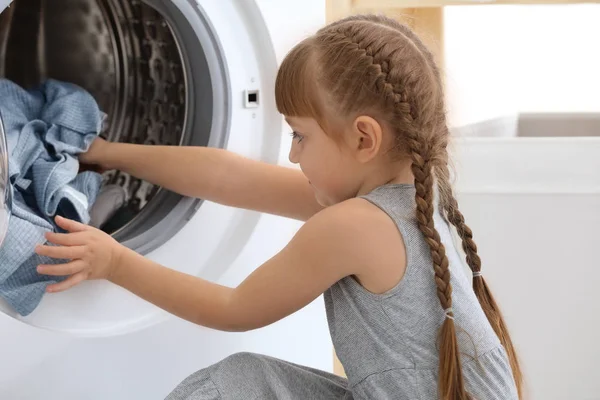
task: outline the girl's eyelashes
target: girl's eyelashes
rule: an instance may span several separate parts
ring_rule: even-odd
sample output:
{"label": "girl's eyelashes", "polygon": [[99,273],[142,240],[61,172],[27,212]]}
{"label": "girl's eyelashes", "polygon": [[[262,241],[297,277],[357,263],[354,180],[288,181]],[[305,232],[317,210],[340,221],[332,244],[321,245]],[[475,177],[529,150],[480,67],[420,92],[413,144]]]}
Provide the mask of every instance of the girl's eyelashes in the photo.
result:
{"label": "girl's eyelashes", "polygon": [[298,142],[300,142],[302,141],[304,137],[297,132],[295,131],[293,131],[290,133],[293,139],[294,140],[298,139]]}

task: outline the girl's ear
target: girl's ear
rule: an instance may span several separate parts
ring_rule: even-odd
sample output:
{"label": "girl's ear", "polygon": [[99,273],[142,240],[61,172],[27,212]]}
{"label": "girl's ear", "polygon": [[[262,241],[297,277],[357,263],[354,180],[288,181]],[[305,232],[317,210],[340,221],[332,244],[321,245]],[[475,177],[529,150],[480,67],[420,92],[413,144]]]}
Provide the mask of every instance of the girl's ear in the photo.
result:
{"label": "girl's ear", "polygon": [[348,138],[350,142],[349,145],[357,160],[362,163],[366,163],[372,160],[379,152],[382,146],[383,134],[382,128],[378,121],[371,117],[362,115],[356,118],[352,125],[351,133]]}

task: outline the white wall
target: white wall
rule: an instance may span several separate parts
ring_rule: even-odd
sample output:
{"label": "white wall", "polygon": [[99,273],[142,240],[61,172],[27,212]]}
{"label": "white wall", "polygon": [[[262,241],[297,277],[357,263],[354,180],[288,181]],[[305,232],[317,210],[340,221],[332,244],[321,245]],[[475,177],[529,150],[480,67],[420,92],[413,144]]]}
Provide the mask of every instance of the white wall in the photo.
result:
{"label": "white wall", "polygon": [[461,6],[447,7],[445,13],[445,33],[446,71],[448,87],[448,104],[451,125],[462,125],[523,111],[600,111],[600,54],[598,41],[600,37],[600,4],[520,6]]}

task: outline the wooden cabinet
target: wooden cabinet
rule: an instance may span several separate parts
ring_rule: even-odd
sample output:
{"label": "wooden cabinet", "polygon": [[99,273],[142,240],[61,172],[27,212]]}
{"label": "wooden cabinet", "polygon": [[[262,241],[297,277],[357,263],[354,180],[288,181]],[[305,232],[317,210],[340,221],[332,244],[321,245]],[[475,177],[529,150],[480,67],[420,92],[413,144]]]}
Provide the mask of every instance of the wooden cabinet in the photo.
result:
{"label": "wooden cabinet", "polygon": [[333,356],[334,362],[334,373],[340,376],[345,376],[345,373],[343,367],[341,363],[337,357],[334,350]]}

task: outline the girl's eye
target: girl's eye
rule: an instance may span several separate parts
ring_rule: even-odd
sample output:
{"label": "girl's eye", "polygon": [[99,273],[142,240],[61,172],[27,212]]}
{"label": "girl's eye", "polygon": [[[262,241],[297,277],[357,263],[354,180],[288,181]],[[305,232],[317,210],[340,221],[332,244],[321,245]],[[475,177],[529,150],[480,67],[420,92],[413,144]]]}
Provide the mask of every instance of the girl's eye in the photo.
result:
{"label": "girl's eye", "polygon": [[303,136],[294,131],[290,133],[292,134],[291,135],[294,141],[295,140],[297,139],[299,143],[300,142],[303,140]]}

